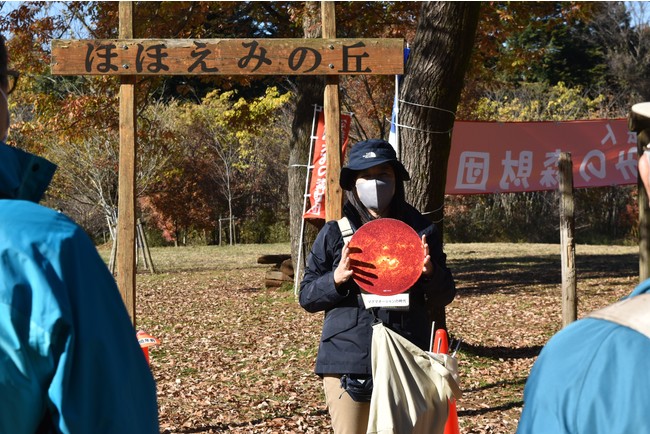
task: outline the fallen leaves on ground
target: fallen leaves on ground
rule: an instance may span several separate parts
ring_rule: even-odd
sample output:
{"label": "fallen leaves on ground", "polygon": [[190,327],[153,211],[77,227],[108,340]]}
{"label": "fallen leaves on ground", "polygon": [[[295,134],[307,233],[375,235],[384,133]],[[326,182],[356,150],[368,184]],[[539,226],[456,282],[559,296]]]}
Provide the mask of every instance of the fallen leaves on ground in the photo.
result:
{"label": "fallen leaves on ground", "polygon": [[[151,368],[157,383],[161,433],[322,433],[330,431],[320,380],[313,371],[323,314],[308,314],[298,304],[291,289],[263,289],[264,274],[268,267],[250,261],[233,265],[227,248],[217,247],[211,250],[203,247],[201,251],[224,256],[225,268],[192,266],[176,271],[167,266],[166,272],[153,275],[142,273],[137,276],[137,326],[161,340],[163,344],[150,350]],[[523,245],[456,244],[447,246],[448,260],[457,281],[458,295],[447,311],[450,337],[464,341],[458,354],[463,398],[456,403],[462,433],[514,433],[521,413],[524,384],[534,360],[548,338],[561,327],[561,271],[558,245]],[[637,258],[633,247],[614,254],[605,246],[577,256],[578,272],[579,316],[628,294],[637,282]],[[174,249],[173,255],[190,254],[191,248]],[[161,261],[160,251],[153,249],[154,261]],[[248,255],[254,259],[256,246],[251,246]],[[219,258],[211,257],[211,264],[219,263]]]}

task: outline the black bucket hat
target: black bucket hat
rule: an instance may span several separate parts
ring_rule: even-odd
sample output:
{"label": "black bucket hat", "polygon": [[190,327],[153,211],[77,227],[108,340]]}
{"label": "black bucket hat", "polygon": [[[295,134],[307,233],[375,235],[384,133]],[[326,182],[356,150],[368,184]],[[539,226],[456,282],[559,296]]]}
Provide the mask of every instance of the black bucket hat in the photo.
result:
{"label": "black bucket hat", "polygon": [[352,190],[357,176],[357,172],[385,163],[390,163],[393,167],[398,178],[404,181],[410,180],[410,175],[401,162],[397,161],[397,156],[395,151],[391,144],[384,140],[378,139],[372,139],[359,142],[352,146],[350,151],[347,165],[341,169],[339,184],[345,190]]}

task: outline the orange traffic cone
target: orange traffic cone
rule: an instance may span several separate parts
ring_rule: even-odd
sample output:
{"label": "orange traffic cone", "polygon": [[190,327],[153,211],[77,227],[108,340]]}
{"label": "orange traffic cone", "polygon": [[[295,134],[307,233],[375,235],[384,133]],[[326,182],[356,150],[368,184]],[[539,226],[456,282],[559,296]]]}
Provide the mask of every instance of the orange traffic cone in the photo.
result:
{"label": "orange traffic cone", "polygon": [[[444,434],[459,434],[459,426],[455,399],[449,399],[449,409],[447,421],[445,427]],[[430,351],[438,353],[448,354],[449,350],[447,332],[443,329],[438,329],[435,333],[435,337],[433,347]]]}
{"label": "orange traffic cone", "polygon": [[143,353],[145,357],[147,364],[150,365],[150,363],[149,352],[148,347],[141,347],[143,351]]}
{"label": "orange traffic cone", "polygon": [[435,331],[434,346],[431,350],[432,352],[437,353],[448,354],[448,340],[446,331],[443,329],[439,329]]}
{"label": "orange traffic cone", "polygon": [[155,345],[159,345],[161,341],[144,331],[141,330],[137,332],[136,336],[141,347],[146,360],[148,365],[150,364],[149,353],[149,347]]}
{"label": "orange traffic cone", "polygon": [[447,421],[445,427],[444,434],[458,434],[460,433],[455,399],[452,398],[449,402],[449,411]]}

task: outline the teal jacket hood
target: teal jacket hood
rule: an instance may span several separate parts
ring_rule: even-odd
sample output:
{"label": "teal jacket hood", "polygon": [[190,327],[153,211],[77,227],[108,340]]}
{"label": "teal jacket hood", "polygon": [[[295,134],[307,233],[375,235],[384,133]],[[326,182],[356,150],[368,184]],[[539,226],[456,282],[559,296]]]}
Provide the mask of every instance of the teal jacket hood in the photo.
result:
{"label": "teal jacket hood", "polygon": [[56,165],[41,157],[29,153],[18,148],[12,147],[0,142],[0,199],[17,199],[31,201],[37,203],[41,199],[51,180],[56,169]]}

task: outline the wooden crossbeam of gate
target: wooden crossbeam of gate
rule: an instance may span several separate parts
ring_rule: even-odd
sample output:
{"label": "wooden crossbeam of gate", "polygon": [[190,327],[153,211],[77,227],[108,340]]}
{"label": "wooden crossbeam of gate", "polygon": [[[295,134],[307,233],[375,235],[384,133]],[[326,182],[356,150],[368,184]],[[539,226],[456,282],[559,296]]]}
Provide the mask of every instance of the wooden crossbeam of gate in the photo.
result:
{"label": "wooden crossbeam of gate", "polygon": [[182,39],[117,39],[95,40],[53,40],[51,70],[56,75],[266,75],[323,75],[394,74],[403,72],[403,62],[395,59],[395,53],[403,53],[403,41],[399,39],[326,39]]}
{"label": "wooden crossbeam of gate", "polygon": [[117,282],[131,318],[135,326],[135,185],[136,137],[135,91],[137,75],[318,75],[326,77],[325,103],[324,107],[326,123],[328,183],[326,193],[326,216],[328,220],[340,218],[342,211],[342,193],[338,183],[341,162],[340,143],[340,114],[338,79],[339,75],[391,75],[404,73],[403,39],[336,38],[334,1],[322,1],[323,39],[135,39],[133,33],[133,3],[122,0],[119,4],[119,38],[99,40],[52,40],[52,75],[121,75],[120,96],[120,145],[117,250]]}

